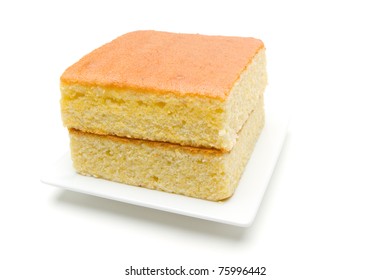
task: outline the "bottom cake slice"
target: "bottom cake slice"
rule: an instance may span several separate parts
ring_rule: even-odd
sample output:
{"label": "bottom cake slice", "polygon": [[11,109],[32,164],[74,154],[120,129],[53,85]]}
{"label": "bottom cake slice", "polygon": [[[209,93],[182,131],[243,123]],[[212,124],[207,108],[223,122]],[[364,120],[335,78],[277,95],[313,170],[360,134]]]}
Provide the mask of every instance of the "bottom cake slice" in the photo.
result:
{"label": "bottom cake slice", "polygon": [[69,129],[72,159],[74,167],[78,173],[110,180],[131,185],[138,186],[204,199],[215,201],[226,199],[233,194],[252,152],[257,139],[264,125],[264,114],[262,98],[258,103],[239,133],[239,137],[233,149],[229,152],[224,152],[215,149],[197,148],[161,142],[156,142],[112,136],[87,133],[73,129]]}

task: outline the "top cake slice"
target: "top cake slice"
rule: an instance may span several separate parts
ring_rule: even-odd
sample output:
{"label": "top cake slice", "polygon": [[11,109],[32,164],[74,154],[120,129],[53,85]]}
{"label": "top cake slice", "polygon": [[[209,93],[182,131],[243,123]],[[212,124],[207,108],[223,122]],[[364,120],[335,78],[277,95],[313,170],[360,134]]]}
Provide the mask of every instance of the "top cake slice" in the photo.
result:
{"label": "top cake slice", "polygon": [[263,94],[267,81],[265,66],[265,49],[262,41],[252,38],[201,35],[195,34],[181,34],[153,31],[137,31],[126,34],[91,52],[66,70],[61,77],[61,106],[64,125],[68,127],[97,134],[122,136],[132,138],[160,141],[192,146],[214,148],[229,151],[234,145],[239,131]]}

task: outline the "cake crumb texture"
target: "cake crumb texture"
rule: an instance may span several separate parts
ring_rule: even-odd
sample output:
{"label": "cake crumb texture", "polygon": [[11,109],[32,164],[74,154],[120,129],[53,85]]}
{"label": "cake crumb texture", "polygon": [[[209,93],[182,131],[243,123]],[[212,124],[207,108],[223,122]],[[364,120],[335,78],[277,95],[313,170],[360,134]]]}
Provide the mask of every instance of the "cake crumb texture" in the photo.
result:
{"label": "cake crumb texture", "polygon": [[240,137],[234,148],[229,152],[222,152],[221,150],[189,147],[166,143],[132,139],[114,136],[105,136],[88,133],[72,129],[69,131],[71,143],[71,153],[74,166],[78,173],[132,185],[139,186],[187,196],[215,201],[226,199],[234,193],[240,178],[249,159],[257,139],[264,125],[264,114],[262,100],[260,100],[240,132]]}
{"label": "cake crumb texture", "polygon": [[[115,135],[123,137],[169,142],[184,145],[222,149],[227,151],[232,149],[237,138],[237,134],[253,109],[258,100],[262,98],[267,82],[265,50],[261,49],[249,63],[231,89],[229,96],[223,100],[203,96],[191,95],[164,94],[144,91],[135,91],[131,89],[121,89],[98,86],[88,86],[81,83],[71,84],[61,84],[61,106],[63,123],[66,127],[102,135]],[[210,83],[215,82],[209,79]]]}

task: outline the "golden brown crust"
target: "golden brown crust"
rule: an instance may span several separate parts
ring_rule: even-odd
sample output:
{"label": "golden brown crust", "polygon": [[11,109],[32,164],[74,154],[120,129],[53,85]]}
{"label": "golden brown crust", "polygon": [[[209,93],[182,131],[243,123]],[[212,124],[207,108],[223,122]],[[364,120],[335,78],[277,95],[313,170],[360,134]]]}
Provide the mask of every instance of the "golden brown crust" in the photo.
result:
{"label": "golden brown crust", "polygon": [[180,95],[195,95],[220,99],[224,100],[228,95],[233,85],[259,50],[264,48],[263,42],[257,39],[252,38],[217,36],[210,36],[195,34],[181,34],[153,31],[137,31],[128,33],[95,50],[67,69],[61,77],[61,83],[66,84],[80,84],[90,86],[99,86],[113,88],[124,88],[142,92],[173,93]]}
{"label": "golden brown crust", "polygon": [[74,135],[78,135],[82,136],[100,138],[104,138],[123,143],[130,143],[138,145],[148,145],[152,147],[156,147],[164,149],[165,148],[175,149],[180,149],[193,154],[198,154],[216,156],[224,154],[228,152],[223,150],[212,148],[206,148],[187,146],[183,146],[179,144],[175,144],[167,142],[152,141],[132,138],[122,137],[111,135],[98,134],[85,132],[77,129],[69,128],[69,133]]}

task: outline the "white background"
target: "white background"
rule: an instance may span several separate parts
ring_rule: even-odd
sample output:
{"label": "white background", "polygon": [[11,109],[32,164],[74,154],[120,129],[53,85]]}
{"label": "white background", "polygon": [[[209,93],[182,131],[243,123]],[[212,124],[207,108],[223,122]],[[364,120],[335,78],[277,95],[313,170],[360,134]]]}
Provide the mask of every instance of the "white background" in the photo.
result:
{"label": "white background", "polygon": [[[1,91],[0,114],[1,143],[0,248],[0,279],[132,279],[123,272],[131,265],[138,267],[197,267],[215,269],[219,266],[267,266],[267,275],[259,279],[390,279],[390,113],[390,16],[386,1],[204,1],[112,1],[1,1],[0,6],[0,71]],[[61,124],[59,101],[59,77],[64,70],[86,53],[124,33],[139,29],[150,29],[194,33],[249,36],[261,38],[267,46],[269,82],[265,98],[291,113],[290,127],[284,148],[253,226],[247,229],[242,229],[65,191],[40,183],[39,179],[44,167],[53,162],[68,150],[67,130]],[[202,279],[225,279],[215,276]]]}

